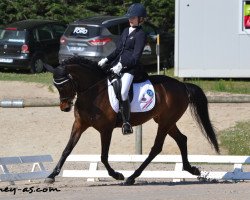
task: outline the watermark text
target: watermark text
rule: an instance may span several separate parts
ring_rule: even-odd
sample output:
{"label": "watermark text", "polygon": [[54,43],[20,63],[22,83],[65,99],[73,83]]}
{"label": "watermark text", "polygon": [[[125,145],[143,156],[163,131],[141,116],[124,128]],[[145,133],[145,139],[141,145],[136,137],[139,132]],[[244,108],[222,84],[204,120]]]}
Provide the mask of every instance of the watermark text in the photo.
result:
{"label": "watermark text", "polygon": [[56,192],[60,192],[61,190],[57,188],[51,187],[45,187],[43,188],[39,187],[35,187],[31,186],[33,187],[25,187],[21,189],[21,188],[14,187],[10,187],[0,188],[0,192],[3,193],[13,193],[14,196],[15,194],[16,196],[17,192],[28,193],[30,194],[35,193],[39,193]]}

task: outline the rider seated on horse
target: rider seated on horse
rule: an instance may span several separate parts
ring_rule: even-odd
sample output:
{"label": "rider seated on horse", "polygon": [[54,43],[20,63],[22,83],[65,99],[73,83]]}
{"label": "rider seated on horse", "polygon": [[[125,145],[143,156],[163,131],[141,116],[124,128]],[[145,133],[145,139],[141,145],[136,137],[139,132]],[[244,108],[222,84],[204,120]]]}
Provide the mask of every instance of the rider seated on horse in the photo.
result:
{"label": "rider seated on horse", "polygon": [[128,134],[133,133],[133,129],[129,122],[130,118],[130,101],[128,97],[129,90],[134,78],[138,77],[144,72],[141,65],[139,63],[139,59],[141,58],[142,54],[146,41],[146,34],[142,29],[141,25],[144,21],[144,19],[147,15],[146,10],[143,5],[139,3],[135,3],[130,6],[125,16],[129,18],[130,27],[125,29],[123,32],[115,50],[109,55],[105,58],[101,59],[97,64],[102,67],[106,64],[110,64],[112,72],[120,77],[121,83],[121,96],[120,109],[122,117],[123,122],[122,129],[123,134]]}

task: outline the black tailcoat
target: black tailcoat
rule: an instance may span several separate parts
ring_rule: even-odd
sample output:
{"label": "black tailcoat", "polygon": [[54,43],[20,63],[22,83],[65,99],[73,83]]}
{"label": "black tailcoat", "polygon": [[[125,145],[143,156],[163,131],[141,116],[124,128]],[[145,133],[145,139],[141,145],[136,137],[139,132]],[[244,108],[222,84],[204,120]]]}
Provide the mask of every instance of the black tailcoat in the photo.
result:
{"label": "black tailcoat", "polygon": [[146,41],[146,35],[144,31],[142,30],[141,26],[139,26],[133,31],[129,34],[129,28],[126,28],[123,32],[118,42],[117,47],[108,57],[107,55],[108,61],[108,63],[112,65],[110,66],[112,67],[118,63],[120,61],[123,67],[121,72],[127,72],[135,76],[140,76],[140,75],[143,71],[142,67],[139,63],[139,59],[141,58],[142,54]]}

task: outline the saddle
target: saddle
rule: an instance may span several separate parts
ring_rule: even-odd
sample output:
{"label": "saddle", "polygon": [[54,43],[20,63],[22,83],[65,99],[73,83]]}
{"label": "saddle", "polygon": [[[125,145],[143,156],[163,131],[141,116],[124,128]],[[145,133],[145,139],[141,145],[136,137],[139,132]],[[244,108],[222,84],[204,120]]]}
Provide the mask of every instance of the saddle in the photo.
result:
{"label": "saddle", "polygon": [[[143,76],[142,78],[138,79],[134,79],[129,91],[129,97],[131,105],[131,112],[145,112],[150,110],[154,107],[155,103],[155,95],[154,88],[152,84],[149,80],[147,76]],[[121,92],[120,94],[121,88],[121,81],[119,77],[115,75],[112,75],[114,76],[108,78],[108,90],[110,103],[113,109],[116,113],[118,113],[120,107],[119,102],[121,102]]]}
{"label": "saddle", "polygon": [[[121,96],[121,84],[122,86],[121,79],[119,77],[115,77],[114,79],[110,81],[110,82],[113,87],[116,98],[119,100],[120,103],[122,99]],[[128,96],[130,101],[130,104],[133,98],[133,86],[132,88],[133,82],[130,87]]]}

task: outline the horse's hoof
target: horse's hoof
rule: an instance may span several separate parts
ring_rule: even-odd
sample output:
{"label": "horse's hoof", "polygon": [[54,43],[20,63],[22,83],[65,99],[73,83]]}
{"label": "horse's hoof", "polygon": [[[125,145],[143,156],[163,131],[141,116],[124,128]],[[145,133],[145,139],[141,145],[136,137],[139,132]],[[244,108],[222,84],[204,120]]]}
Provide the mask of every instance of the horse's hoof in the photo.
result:
{"label": "horse's hoof", "polygon": [[49,184],[51,184],[55,182],[55,178],[46,178],[44,181],[44,183]]}
{"label": "horse's hoof", "polygon": [[116,172],[114,178],[117,180],[124,180],[125,178],[123,174],[118,172]]}
{"label": "horse's hoof", "polygon": [[127,178],[129,179],[125,179],[127,180],[122,184],[125,186],[130,186],[134,184],[135,182],[135,180],[133,179]]}
{"label": "horse's hoof", "polygon": [[196,167],[194,166],[187,169],[183,169],[185,170],[192,174],[193,175],[195,175],[200,176],[201,174],[200,170]]}
{"label": "horse's hoof", "polygon": [[193,172],[190,172],[194,175],[200,176],[201,174],[200,170],[196,167],[191,167],[191,171]]}
{"label": "horse's hoof", "polygon": [[187,167],[183,167],[183,170],[187,171],[193,175],[195,175],[200,176],[201,174],[200,170],[196,167],[194,166],[189,166]]}

